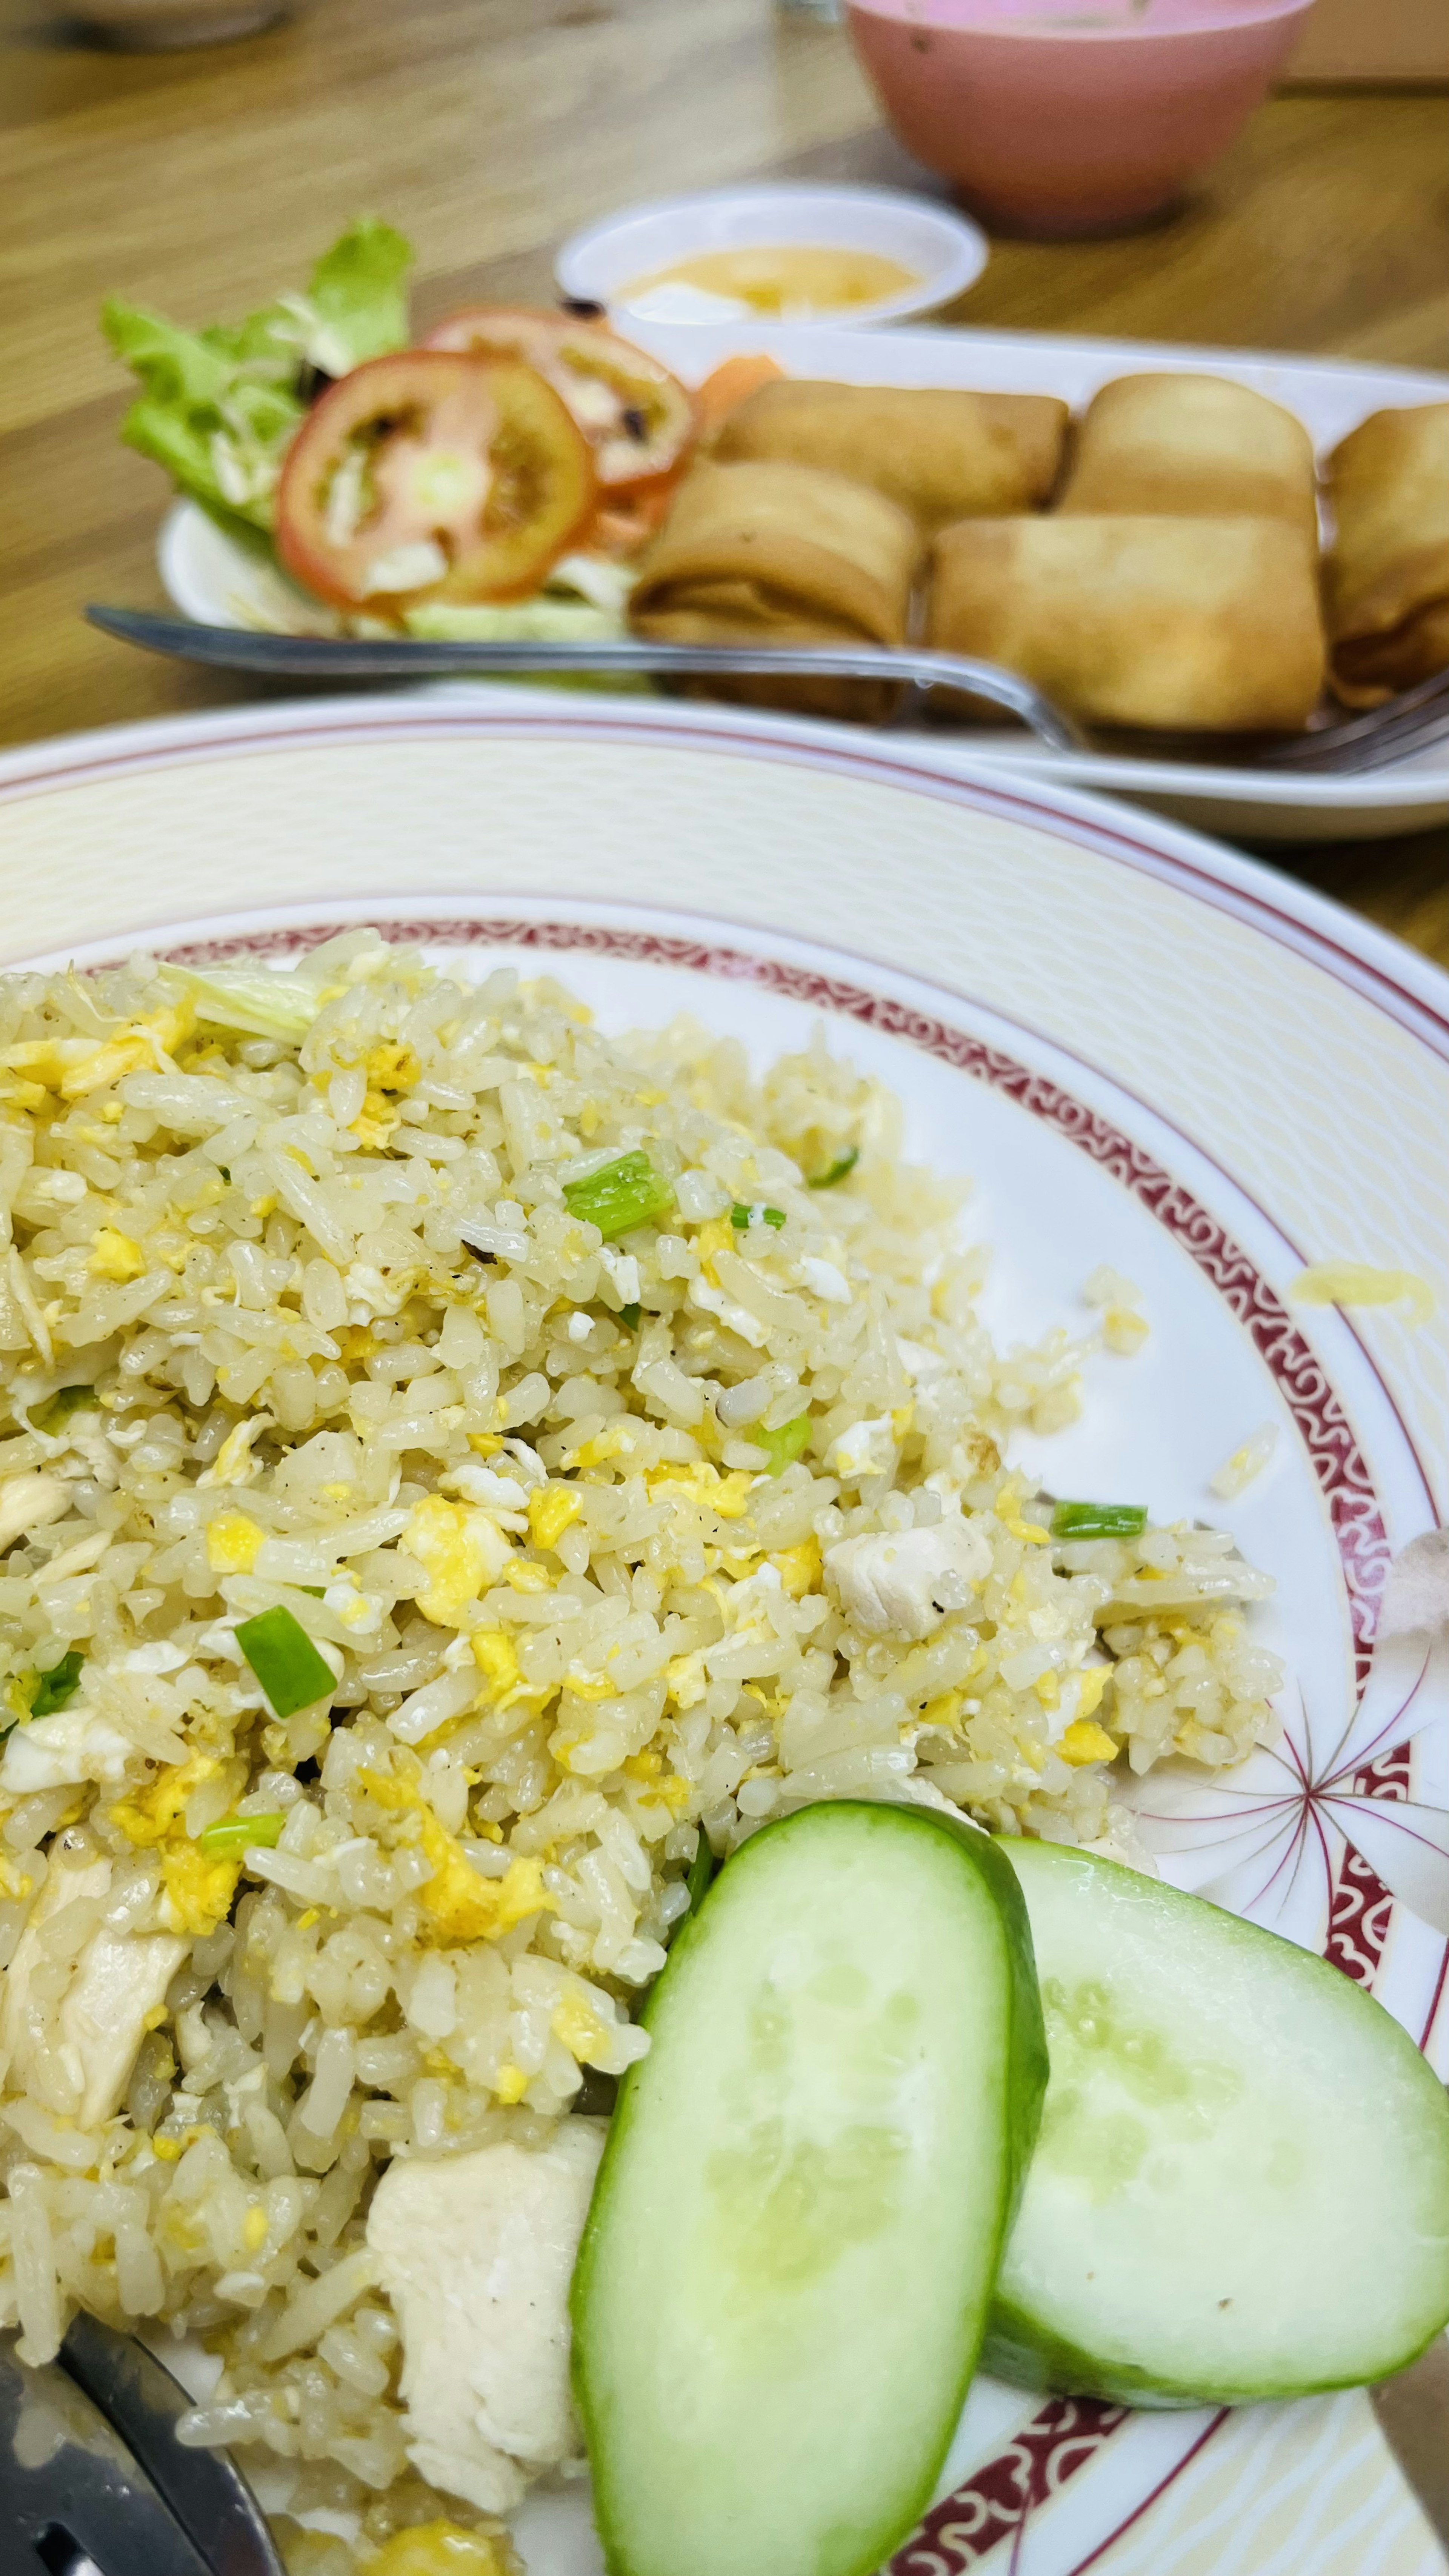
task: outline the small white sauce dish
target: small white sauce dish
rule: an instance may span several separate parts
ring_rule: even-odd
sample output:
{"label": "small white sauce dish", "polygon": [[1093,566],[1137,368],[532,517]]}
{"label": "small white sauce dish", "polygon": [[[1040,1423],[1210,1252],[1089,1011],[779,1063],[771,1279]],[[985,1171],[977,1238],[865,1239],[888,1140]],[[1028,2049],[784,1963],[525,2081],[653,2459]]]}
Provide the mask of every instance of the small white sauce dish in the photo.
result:
{"label": "small white sauce dish", "polygon": [[642,293],[629,292],[667,270],[706,253],[800,246],[873,254],[912,273],[916,283],[872,302],[788,315],[798,325],[869,327],[931,312],[962,294],[981,275],[990,254],[986,236],[967,217],[901,191],[762,183],[637,204],[573,235],[556,254],[555,278],[562,297],[600,303],[620,329],[630,323],[715,323],[765,318],[744,302],[683,283],[655,284]]}

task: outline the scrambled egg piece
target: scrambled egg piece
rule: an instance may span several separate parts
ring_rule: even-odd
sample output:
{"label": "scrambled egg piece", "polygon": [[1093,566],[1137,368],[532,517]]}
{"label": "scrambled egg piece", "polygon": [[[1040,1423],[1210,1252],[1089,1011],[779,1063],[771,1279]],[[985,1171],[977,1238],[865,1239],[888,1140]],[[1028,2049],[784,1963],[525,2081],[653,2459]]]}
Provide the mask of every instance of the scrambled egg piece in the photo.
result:
{"label": "scrambled egg piece", "polygon": [[714,1288],[720,1287],[716,1264],[718,1254],[734,1247],[735,1231],[728,1217],[709,1222],[700,1227],[693,1237],[693,1248],[700,1262],[704,1276]]}
{"label": "scrambled egg piece", "polygon": [[511,2556],[505,2556],[489,2537],[443,2518],[396,2531],[367,2562],[367,2576],[509,2576]]}
{"label": "scrambled egg piece", "polygon": [[180,1823],[193,1790],[215,1774],[219,1766],[215,1758],[198,1754],[183,1764],[165,1767],[153,1782],[112,1806],[109,1817],[137,1847],[156,1847],[167,1841]]}
{"label": "scrambled egg piece", "polygon": [[1050,1542],[1051,1531],[1041,1524],[1024,1520],[1020,1508],[1021,1488],[1014,1480],[1002,1488],[994,1506],[995,1514],[1010,1535],[1025,1543],[1046,1544]]}
{"label": "scrambled egg piece", "polygon": [[1070,1765],[1078,1766],[1097,1761],[1114,1761],[1118,1748],[1112,1737],[1096,1721],[1079,1718],[1068,1727],[1056,1749]]}
{"label": "scrambled egg piece", "polygon": [[501,1628],[475,1630],[471,1639],[472,1653],[489,1689],[491,1706],[502,1711],[522,1701],[547,1697],[532,1688],[522,1675],[513,1641]]}
{"label": "scrambled egg piece", "polygon": [[267,1534],[262,1527],[242,1512],[234,1511],[221,1514],[208,1525],[206,1537],[207,1561],[211,1571],[221,1573],[251,1573]]}
{"label": "scrambled egg piece", "polygon": [[541,1547],[552,1548],[563,1533],[582,1513],[584,1501],[576,1489],[562,1483],[552,1483],[534,1491],[529,1498],[527,1508],[530,1531],[535,1543]]}
{"label": "scrambled egg piece", "polygon": [[165,1847],[162,1854],[163,1914],[170,1930],[198,1938],[208,1938],[228,1916],[242,1872],[241,1858],[208,1855],[195,1843],[182,1839]]}
{"label": "scrambled egg piece", "polygon": [[403,1544],[424,1568],[425,1582],[416,1597],[424,1617],[439,1626],[460,1626],[465,1612],[502,1572],[511,1552],[507,1538],[487,1514],[430,1493],[414,1507],[403,1534]]}
{"label": "scrambled egg piece", "polygon": [[601,1464],[615,1457],[631,1453],[635,1445],[632,1435],[619,1425],[589,1439],[563,1461],[566,1468],[582,1470]]}
{"label": "scrambled egg piece", "polygon": [[670,1490],[678,1490],[724,1519],[736,1519],[745,1514],[754,1477],[748,1470],[733,1470],[725,1474],[708,1461],[687,1465],[665,1464],[648,1472],[646,1481],[651,1498]]}
{"label": "scrambled egg piece", "polygon": [[380,1043],[367,1052],[362,1062],[368,1085],[361,1111],[352,1122],[351,1131],[365,1149],[380,1150],[387,1145],[401,1118],[396,1099],[416,1087],[421,1071],[418,1056],[410,1046],[396,1041]]}
{"label": "scrambled egg piece", "polygon": [[212,1757],[197,1754],[184,1764],[165,1767],[153,1782],[112,1806],[109,1817],[137,1847],[158,1847],[162,1852],[163,1916],[170,1931],[207,1938],[228,1916],[241,1874],[241,1857],[208,1855],[184,1833],[184,1811],[194,1789],[217,1772],[221,1765]]}
{"label": "scrambled egg piece", "polygon": [[822,1558],[819,1540],[814,1535],[793,1547],[773,1552],[767,1560],[778,1572],[785,1590],[792,1598],[802,1598],[820,1585],[822,1571]]}
{"label": "scrambled egg piece", "polygon": [[895,1456],[894,1416],[884,1415],[855,1423],[832,1443],[826,1463],[831,1470],[847,1482],[858,1482],[872,1475],[891,1471]]}
{"label": "scrambled egg piece", "polygon": [[552,2031],[580,2064],[594,2063],[599,2046],[606,2040],[605,2026],[582,1995],[570,1990],[556,2007],[551,2020]]}
{"label": "scrambled egg piece", "polygon": [[194,1028],[195,1012],[188,1001],[175,1009],[163,1009],[128,1024],[112,1038],[97,1044],[83,1038],[33,1040],[15,1043],[0,1053],[0,1064],[29,1077],[31,1084],[58,1092],[62,1099],[72,1101],[144,1067],[160,1069]]}
{"label": "scrambled egg piece", "polygon": [[1075,1717],[1084,1720],[1092,1717],[1100,1704],[1111,1676],[1110,1666],[1104,1664],[1085,1666],[1076,1677],[1077,1687],[1075,1707]]}
{"label": "scrambled egg piece", "polygon": [[709,1687],[702,1650],[696,1650],[671,1660],[666,1667],[666,1681],[669,1701],[683,1713],[705,1699]]}
{"label": "scrambled egg piece", "polygon": [[119,1283],[127,1283],[143,1275],[146,1267],[144,1257],[135,1241],[117,1228],[102,1225],[93,1238],[88,1267],[95,1275]]}
{"label": "scrambled egg piece", "polygon": [[202,1486],[240,1485],[250,1481],[261,1473],[261,1463],[251,1456],[252,1445],[264,1429],[271,1427],[273,1416],[259,1412],[237,1423],[223,1441],[215,1459],[198,1480]]}
{"label": "scrambled egg piece", "polygon": [[433,1867],[433,1876],[417,1892],[428,1921],[421,1937],[439,1946],[502,1936],[533,1913],[556,1910],[555,1901],[544,1888],[542,1864],[535,1856],[513,1856],[503,1880],[488,1879],[472,1868],[457,1838],[447,1831],[426,1801],[418,1777],[406,1778],[364,1770],[358,1774],[361,1784],[381,1807],[393,1813],[417,1812],[421,1821],[421,1848]]}

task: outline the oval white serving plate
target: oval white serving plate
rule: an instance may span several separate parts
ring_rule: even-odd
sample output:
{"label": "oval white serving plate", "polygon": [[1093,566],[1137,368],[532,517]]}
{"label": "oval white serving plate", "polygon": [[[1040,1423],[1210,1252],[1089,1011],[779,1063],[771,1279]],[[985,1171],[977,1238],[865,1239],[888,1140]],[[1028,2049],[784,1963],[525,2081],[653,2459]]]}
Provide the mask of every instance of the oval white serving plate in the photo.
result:
{"label": "oval white serving plate", "polygon": [[[616,1028],[686,1008],[763,1054],[800,1043],[814,1025],[901,1093],[913,1152],[975,1179],[966,1223],[998,1248],[986,1310],[1004,1338],[1083,1320],[1082,1279],[1104,1257],[1144,1287],[1154,1334],[1139,1360],[1094,1362],[1079,1425],[1021,1451],[1061,1484],[1143,1497],[1232,1528],[1281,1587],[1262,1627],[1293,1665],[1282,1744],[1227,1781],[1149,1779],[1140,1806],[1169,1873],[1321,1950],[1374,1991],[1449,2069],[1449,1699],[1413,1656],[1365,1674],[1387,1552],[1440,1518],[1449,1461],[1449,1318],[1415,1330],[1394,1312],[1297,1314],[1285,1294],[1304,1258],[1335,1253],[1445,1275],[1449,1208],[1423,1181],[1449,1120],[1449,983],[1396,944],[1241,858],[1091,800],[937,763],[919,746],[721,712],[574,704],[499,694],[312,704],[118,731],[50,745],[0,762],[0,951],[5,961],[113,958],[137,942],[200,958],[246,944],[282,958],[342,923],[375,920],[474,974],[504,960],[561,974]],[[1369,2533],[1376,2576],[1431,2576],[1439,2558],[1357,2394],[1222,2415],[1134,2415],[977,2383],[938,2504],[894,2575],[1076,2576],[1090,2564],[1114,2576],[1363,2576]],[[519,2523],[531,2576],[598,2576],[584,2491],[535,2500]],[[1231,1506],[1207,1489],[1227,1451],[1268,1420],[1280,1433],[1272,1467]]]}
{"label": "oval white serving plate", "polygon": [[[876,332],[836,326],[750,324],[666,326],[630,323],[632,335],[693,384],[729,355],[764,349],[791,375],[843,381],[1056,394],[1078,408],[1104,383],[1123,373],[1191,369],[1247,383],[1298,414],[1324,451],[1376,409],[1449,400],[1449,375],[1290,356],[1044,334],[915,328]],[[1044,751],[1019,732],[934,737],[930,758],[975,768],[983,759],[1035,780],[1111,793],[1186,823],[1252,840],[1317,841],[1394,836],[1449,820],[1449,742],[1440,741],[1382,770],[1355,777],[1298,778],[1219,763]],[[327,618],[272,566],[242,551],[193,505],[178,504],[164,521],[157,550],[161,577],[175,605],[200,622],[275,629]]]}

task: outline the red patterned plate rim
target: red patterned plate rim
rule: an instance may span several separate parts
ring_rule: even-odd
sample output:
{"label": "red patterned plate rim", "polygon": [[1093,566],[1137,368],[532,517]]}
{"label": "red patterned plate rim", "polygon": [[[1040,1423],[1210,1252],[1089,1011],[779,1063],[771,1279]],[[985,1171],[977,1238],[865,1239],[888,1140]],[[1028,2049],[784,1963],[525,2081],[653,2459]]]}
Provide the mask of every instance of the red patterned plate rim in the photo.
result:
{"label": "red patterned plate rim", "polygon": [[858,777],[1048,829],[1245,919],[1276,944],[1304,953],[1449,1059],[1449,975],[1394,937],[1261,863],[1179,825],[1074,788],[1041,788],[969,756],[948,762],[925,740],[864,743],[846,727],[760,715],[747,720],[695,706],[643,714],[613,705],[529,707],[518,695],[480,691],[466,706],[403,695],[371,698],[362,707],[344,698],[176,717],[77,734],[0,755],[0,805],[142,769],[234,756],[402,738],[607,740],[708,750]]}

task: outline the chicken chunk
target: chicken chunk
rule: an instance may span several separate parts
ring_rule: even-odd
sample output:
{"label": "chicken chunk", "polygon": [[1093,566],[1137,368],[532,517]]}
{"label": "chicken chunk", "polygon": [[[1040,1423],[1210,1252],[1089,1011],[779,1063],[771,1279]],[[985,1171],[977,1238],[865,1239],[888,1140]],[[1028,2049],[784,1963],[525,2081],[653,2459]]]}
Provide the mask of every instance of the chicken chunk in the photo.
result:
{"label": "chicken chunk", "polygon": [[68,2101],[67,2112],[81,2130],[93,2129],[114,2115],[123,2097],[148,2023],[187,1952],[188,1942],[167,1934],[117,1933],[102,1924],[92,1932],[75,1959],[67,1986],[55,2005],[36,2007],[30,1993],[30,1979],[45,1955],[42,1935],[66,1908],[80,1901],[104,1901],[110,1892],[113,1864],[109,1858],[81,1859],[79,1867],[66,1866],[64,1853],[53,1856],[50,1871],[6,1974],[0,2018],[0,2050],[7,2062],[10,2088],[22,2089],[37,2051],[53,2049]]}
{"label": "chicken chunk", "polygon": [[136,1744],[86,1700],[79,1699],[64,1708],[10,1729],[0,1761],[0,1791],[15,1800],[52,1787],[77,1785],[93,1779],[108,1788],[119,1789],[136,1758]]}
{"label": "chicken chunk", "polygon": [[568,2116],[542,2150],[504,2143],[435,2161],[396,2161],[381,2178],[373,2200],[366,2234],[400,2325],[404,2354],[401,2388],[409,2419],[409,2455],[421,2477],[487,2512],[508,2512],[522,2499],[531,2474],[578,2456],[581,2448],[570,2399],[568,2297],[572,2271],[603,2144],[602,2124]]}
{"label": "chicken chunk", "polygon": [[950,1610],[965,1607],[969,1587],[990,1572],[991,1546],[983,1532],[957,1513],[933,1525],[897,1532],[867,1533],[840,1542],[825,1552],[824,1564],[846,1616],[864,1635],[895,1633],[911,1639],[925,1638]]}
{"label": "chicken chunk", "polygon": [[70,1506],[71,1489],[64,1479],[43,1471],[26,1471],[0,1482],[0,1551],[7,1550],[16,1538],[47,1525],[63,1515]]}

